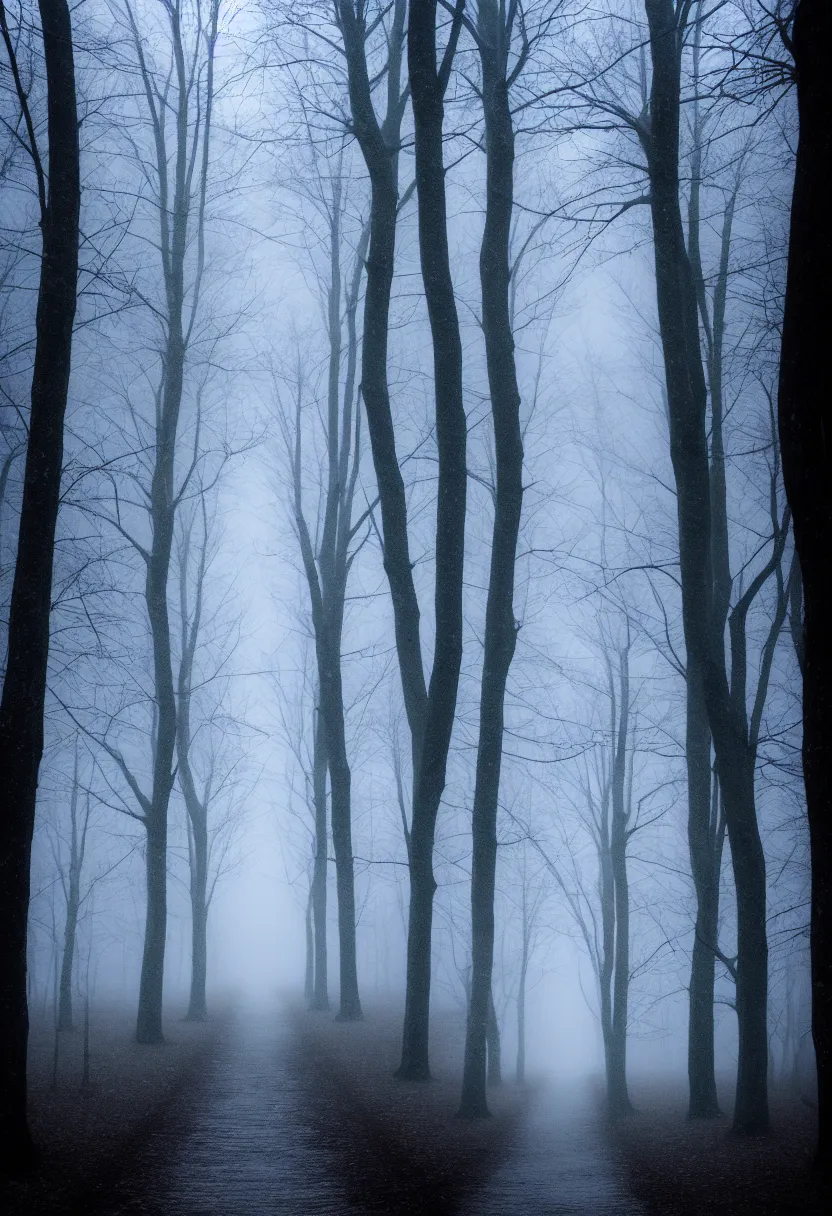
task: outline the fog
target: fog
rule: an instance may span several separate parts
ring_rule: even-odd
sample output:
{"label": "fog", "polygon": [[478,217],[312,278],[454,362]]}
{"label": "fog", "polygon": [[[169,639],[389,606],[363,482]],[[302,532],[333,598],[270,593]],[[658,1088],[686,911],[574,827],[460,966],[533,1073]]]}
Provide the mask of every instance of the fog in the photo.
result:
{"label": "fog", "polygon": [[[726,1211],[811,1209],[817,1088],[812,1033],[810,845],[801,757],[804,590],[786,494],[777,405],[797,122],[789,4],[543,1],[529,5],[178,0],[86,0],[75,6],[3,2],[0,66],[0,569],[10,816],[5,875],[16,929],[3,979],[10,1026],[8,1139],[15,1162],[38,1143],[46,1183],[13,1183],[15,1211],[99,1211],[180,1211],[698,1212],[711,1165]],[[64,340],[45,332],[45,266],[73,256],[72,163],[80,188],[77,283]],[[41,398],[64,445],[49,467],[59,502],[28,480]],[[53,81],[48,30],[75,58]],[[769,1150],[777,1178],[760,1206],[760,1154]],[[76,106],[80,161],[58,119]],[[50,645],[17,641],[38,612]],[[92,1147],[108,1123],[110,1173]],[[357,1143],[386,1131],[389,1152],[354,1148]],[[140,1112],[148,1142],[128,1168]]]}

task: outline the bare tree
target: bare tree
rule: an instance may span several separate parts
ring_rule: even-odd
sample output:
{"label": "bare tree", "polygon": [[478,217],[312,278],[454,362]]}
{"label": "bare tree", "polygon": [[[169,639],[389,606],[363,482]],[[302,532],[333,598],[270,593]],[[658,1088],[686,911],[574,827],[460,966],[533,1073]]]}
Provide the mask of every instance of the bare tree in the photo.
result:
{"label": "bare tree", "polygon": [[[345,604],[350,569],[364,540],[356,540],[367,522],[368,510],[354,518],[354,505],[361,459],[360,422],[356,391],[358,355],[357,316],[369,231],[365,225],[361,230],[351,272],[345,277],[343,224],[348,184],[341,155],[333,173],[322,167],[311,137],[307,144],[312,162],[311,196],[314,207],[322,214],[326,227],[327,269],[322,288],[327,343],[324,434],[326,449],[323,494],[318,496],[318,525],[310,529],[304,498],[310,487],[304,465],[304,399],[308,387],[299,338],[294,361],[293,404],[281,409],[281,425],[291,471],[293,520],[309,594],[317,660],[320,722],[315,724],[315,787],[319,805],[319,772],[329,770],[338,903],[340,987],[339,1020],[353,1020],[361,1017],[356,956],[356,918],[352,846],[351,773],[347,751],[341,652]],[[312,907],[313,918],[325,916],[325,904],[320,897],[326,869],[317,862]],[[325,926],[317,920],[317,934],[325,936]],[[323,849],[326,831],[318,834]],[[320,1003],[327,1004],[323,988]]]}
{"label": "bare tree", "polygon": [[794,520],[794,534],[803,582],[803,705],[804,717],[803,760],[811,850],[812,892],[811,948],[813,997],[812,1027],[818,1071],[819,1140],[817,1158],[821,1164],[829,1159],[832,1100],[832,936],[829,889],[832,852],[832,653],[826,614],[831,600],[829,549],[832,532],[832,472],[828,442],[829,414],[828,366],[825,349],[832,306],[830,254],[824,183],[832,170],[829,133],[829,77],[826,50],[832,36],[832,11],[820,0],[798,0],[791,41],[796,69],[800,132],[795,169],[779,388],[779,423],[786,489]]}
{"label": "bare tree", "polygon": [[362,364],[362,386],[381,508],[385,568],[390,584],[404,702],[411,733],[414,789],[409,856],[411,883],[406,994],[401,1063],[397,1075],[404,1079],[427,1079],[430,1074],[428,1052],[432,915],[434,890],[433,851],[438,810],[444,787],[462,653],[462,583],[466,489],[466,421],[462,395],[462,351],[449,259],[443,150],[444,98],[461,27],[462,4],[454,10],[448,41],[440,61],[437,50],[437,3],[433,0],[411,3],[408,22],[408,85],[414,113],[416,174],[422,275],[433,341],[438,459],[434,657],[430,683],[426,686],[419,633],[419,607],[412,575],[404,487],[397,455],[387,379],[387,344],[398,204],[398,158],[402,117],[408,94],[399,83],[406,3],[396,0],[387,41],[387,109],[380,123],[373,103],[366,44],[372,26],[364,3],[338,2],[337,17],[346,55],[352,125],[368,169],[372,193]]}
{"label": "bare tree", "polygon": [[28,438],[14,579],[9,614],[8,653],[0,705],[0,762],[4,775],[6,805],[0,836],[0,913],[4,927],[0,957],[0,1033],[4,1046],[0,1084],[0,1136],[4,1164],[20,1169],[32,1163],[33,1150],[26,1117],[26,1058],[28,1027],[26,992],[26,944],[30,857],[39,766],[43,749],[43,720],[48,656],[54,543],[61,482],[64,421],[70,377],[72,336],[77,294],[80,194],[78,123],[71,17],[67,0],[39,0],[47,94],[48,150],[45,158],[38,146],[27,95],[19,75],[15,47],[4,4],[0,4],[0,26],[15,85],[37,183],[42,246]]}
{"label": "bare tree", "polygon": [[472,911],[472,977],[460,1114],[470,1117],[486,1116],[486,1043],[489,1021],[494,1021],[492,987],[498,803],[503,742],[504,703],[507,679],[515,648],[517,627],[513,607],[515,564],[522,505],[523,444],[520,421],[520,395],[515,362],[510,293],[511,267],[510,251],[514,200],[514,126],[510,93],[528,58],[528,40],[519,7],[480,1],[475,25],[465,20],[479,51],[486,154],[486,206],[480,260],[483,330],[494,433],[496,478],[491,558],[486,613],[476,777],[473,808]]}
{"label": "bare tree", "polygon": [[[177,479],[178,440],[188,357],[198,321],[205,270],[205,230],[209,183],[215,79],[214,68],[221,0],[163,1],[160,26],[144,30],[130,1],[117,4],[139,82],[137,106],[152,146],[148,159],[139,159],[156,209],[155,245],[159,252],[160,298],[150,309],[159,326],[157,379],[153,389],[153,418],[138,455],[138,468],[130,475],[140,488],[139,501],[151,536],[147,544],[122,521],[122,501],[117,492],[104,515],[140,557],[145,573],[144,596],[153,654],[153,725],[151,735],[151,785],[146,791],[120,750],[107,742],[105,750],[120,771],[139,809],[133,813],[146,829],[146,923],[136,1033],[139,1043],[162,1042],[162,1004],[167,905],[168,810],[173,783],[176,742],[176,693],[172,654],[168,587],[176,514],[203,455],[198,421],[194,449],[186,471]],[[169,125],[171,114],[175,117],[171,141]]]}

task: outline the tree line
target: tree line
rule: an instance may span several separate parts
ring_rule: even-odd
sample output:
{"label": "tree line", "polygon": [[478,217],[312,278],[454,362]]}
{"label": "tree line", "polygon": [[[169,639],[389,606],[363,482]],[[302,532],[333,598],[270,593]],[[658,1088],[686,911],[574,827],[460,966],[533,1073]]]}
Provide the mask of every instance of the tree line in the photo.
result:
{"label": "tree line", "polygon": [[[72,12],[64,0],[39,0],[38,15],[0,0],[3,59],[3,462],[0,496],[11,540],[0,739],[6,788],[0,856],[4,1151],[13,1165],[33,1155],[26,1117],[30,868],[46,722],[55,756],[73,754],[67,847],[57,846],[65,907],[58,1022],[68,1028],[91,803],[139,824],[145,904],[136,1040],[161,1042],[172,808],[182,798],[192,925],[190,1017],[206,1016],[207,918],[241,788],[248,723],[232,671],[243,623],[221,573],[228,486],[259,449],[276,472],[278,514],[296,568],[304,698],[285,703],[283,739],[302,777],[307,993],[312,1009],[328,1009],[327,884],[333,844],[341,1020],[362,1017],[357,866],[401,867],[410,883],[400,911],[407,950],[400,1078],[429,1079],[431,991],[446,930],[467,1018],[460,1115],[483,1117],[499,1067],[498,953],[507,922],[517,925],[517,1079],[524,1078],[526,982],[548,888],[583,946],[595,977],[611,1112],[628,1111],[626,1040],[635,1020],[633,986],[677,939],[684,942],[691,1117],[717,1115],[714,1008],[724,973],[739,1029],[734,1127],[766,1130],[772,1040],[770,817],[801,780],[788,689],[802,679],[802,819],[809,826],[812,1019],[823,1157],[829,1102],[828,927],[829,649],[824,628],[830,520],[823,330],[829,319],[829,243],[821,213],[829,145],[822,63],[829,17],[824,4],[647,0],[588,13],[579,2],[263,0],[233,17],[220,0],[106,0]],[[567,436],[556,413],[574,389],[563,378],[563,305],[581,277],[645,250],[633,273],[644,281],[654,361],[635,376],[637,398],[654,384],[663,464],[647,469],[627,434],[640,410],[590,368]],[[264,291],[257,323],[282,332],[256,342],[247,388],[265,402],[256,420],[238,405],[246,339],[245,239],[262,166],[279,209],[287,296],[305,300],[293,324]],[[376,705],[382,684],[391,708],[381,748],[399,859],[365,858],[354,700]],[[683,804],[691,914],[639,938],[640,883],[658,880],[676,805]],[[551,631],[553,601],[591,604],[576,655],[561,654]],[[461,779],[465,844],[457,856],[443,833]],[[464,872],[465,909],[438,884],[449,865]],[[572,485],[551,487],[580,452]],[[794,179],[789,199],[760,186]]]}

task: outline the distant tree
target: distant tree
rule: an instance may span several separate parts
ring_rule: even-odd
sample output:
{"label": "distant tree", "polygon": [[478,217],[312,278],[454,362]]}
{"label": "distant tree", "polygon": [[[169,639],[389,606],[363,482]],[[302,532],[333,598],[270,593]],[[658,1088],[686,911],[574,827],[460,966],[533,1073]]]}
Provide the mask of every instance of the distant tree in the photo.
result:
{"label": "distant tree", "polygon": [[[317,662],[319,722],[315,725],[316,762],[330,777],[332,837],[334,846],[338,905],[340,985],[339,1020],[353,1020],[361,1017],[356,954],[356,920],[352,839],[351,774],[347,749],[341,650],[348,579],[355,557],[366,539],[369,510],[355,514],[355,499],[361,460],[361,430],[357,391],[359,349],[357,317],[369,232],[365,225],[360,231],[351,268],[346,263],[344,223],[349,181],[341,153],[333,170],[325,165],[311,138],[306,142],[311,176],[303,192],[325,228],[326,265],[320,285],[322,310],[325,320],[325,400],[323,429],[326,454],[319,485],[317,469],[308,469],[305,453],[308,408],[312,405],[317,388],[306,369],[307,360],[298,336],[287,388],[291,401],[278,392],[278,408],[291,484],[293,522],[309,596]],[[325,935],[325,900],[320,899],[326,868],[317,862],[311,910],[318,937]],[[308,500],[313,494],[319,516],[310,522]],[[321,1004],[327,1004],[322,987]]]}

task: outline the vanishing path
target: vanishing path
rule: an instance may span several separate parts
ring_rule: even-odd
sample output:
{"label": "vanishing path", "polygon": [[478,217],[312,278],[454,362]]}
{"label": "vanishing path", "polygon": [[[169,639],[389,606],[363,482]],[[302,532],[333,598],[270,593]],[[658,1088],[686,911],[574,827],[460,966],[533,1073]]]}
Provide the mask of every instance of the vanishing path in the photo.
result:
{"label": "vanishing path", "polygon": [[[240,1012],[227,1027],[203,1076],[183,1093],[157,1129],[148,1136],[125,1178],[97,1210],[104,1216],[344,1216],[366,1216],[366,1209],[352,1202],[309,1116],[299,1077],[290,1064],[290,1021],[273,1010]],[[641,1216],[642,1209],[627,1194],[597,1133],[597,1121],[586,1091],[577,1087],[545,1089],[539,1094],[513,1152],[485,1188],[466,1204],[458,1216]],[[395,1216],[397,1205],[394,1197],[384,1210]]]}
{"label": "vanishing path", "polygon": [[599,1133],[597,1110],[587,1085],[576,1082],[567,1084],[549,1084],[537,1094],[525,1125],[512,1152],[491,1178],[485,1191],[478,1194],[459,1216],[625,1216],[645,1216],[643,1206],[628,1193],[627,1184]]}
{"label": "vanishing path", "polygon": [[155,1216],[337,1216],[361,1212],[351,1205],[317,1142],[318,1136],[306,1117],[298,1079],[289,1063],[289,1023],[276,1009],[238,1012],[224,1032],[203,1078],[186,1089],[162,1125],[152,1133],[106,1210],[106,1216],[139,1213]]}

